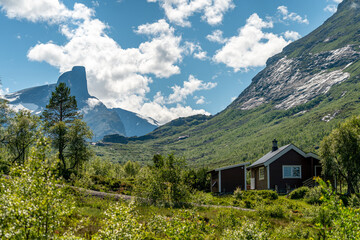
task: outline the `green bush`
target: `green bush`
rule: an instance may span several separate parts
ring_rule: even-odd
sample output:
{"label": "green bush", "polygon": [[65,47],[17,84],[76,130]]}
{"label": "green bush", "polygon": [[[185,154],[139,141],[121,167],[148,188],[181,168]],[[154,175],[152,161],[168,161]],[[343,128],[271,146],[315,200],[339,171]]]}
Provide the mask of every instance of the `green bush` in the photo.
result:
{"label": "green bush", "polygon": [[259,215],[264,217],[279,218],[284,218],[286,214],[285,215],[285,211],[283,207],[279,205],[270,205],[266,206],[262,206],[258,209]]}
{"label": "green bush", "polygon": [[240,227],[235,229],[234,230],[230,229],[225,230],[223,234],[221,239],[228,240],[266,240],[270,238],[269,228],[269,224],[263,221],[259,221],[255,222],[247,219],[245,219],[245,221],[240,224]]}
{"label": "green bush", "polygon": [[29,159],[21,166],[15,166],[10,169],[9,178],[1,177],[0,182],[0,239],[51,239],[55,234],[59,234],[59,230],[66,225],[66,219],[72,214],[74,207],[74,203],[70,197],[66,193],[65,188],[59,187],[59,183],[56,179],[53,173],[55,170],[55,164],[51,166],[49,162],[45,157],[45,153],[48,149],[43,144],[43,139],[40,139],[37,148],[32,149]]}
{"label": "green bush", "polygon": [[307,194],[305,196],[306,201],[311,204],[321,204],[322,202],[322,198],[321,200],[322,194],[322,188],[320,186],[316,186],[318,187],[311,188]]}
{"label": "green bush", "polygon": [[305,186],[298,188],[292,191],[288,196],[290,199],[303,199],[305,196],[309,191],[310,190],[309,187]]}
{"label": "green bush", "polygon": [[165,157],[156,154],[153,158],[153,166],[145,167],[141,169],[135,183],[135,190],[138,201],[158,205],[180,206],[189,201],[190,197],[190,193],[189,188],[185,181],[185,177],[184,170],[186,169],[185,160],[182,158],[177,158],[172,155]]}
{"label": "green bush", "polygon": [[274,200],[278,199],[278,193],[272,190],[252,190],[244,191],[239,188],[237,189],[236,189],[234,193],[234,197],[237,199],[243,200],[248,199],[254,200],[259,199],[263,199]]}
{"label": "green bush", "polygon": [[360,195],[358,194],[352,194],[348,199],[348,206],[349,206],[353,208],[360,208]]}

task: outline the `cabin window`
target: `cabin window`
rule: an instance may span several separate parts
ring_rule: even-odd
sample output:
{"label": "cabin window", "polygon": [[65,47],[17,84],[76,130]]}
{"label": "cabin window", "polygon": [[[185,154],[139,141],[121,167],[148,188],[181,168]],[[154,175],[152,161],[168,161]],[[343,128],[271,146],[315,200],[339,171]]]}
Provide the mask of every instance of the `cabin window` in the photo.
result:
{"label": "cabin window", "polygon": [[301,166],[299,165],[285,165],[287,166],[283,166],[283,178],[301,178]]}
{"label": "cabin window", "polygon": [[265,176],[265,171],[264,167],[260,167],[259,170],[259,180],[264,180]]}

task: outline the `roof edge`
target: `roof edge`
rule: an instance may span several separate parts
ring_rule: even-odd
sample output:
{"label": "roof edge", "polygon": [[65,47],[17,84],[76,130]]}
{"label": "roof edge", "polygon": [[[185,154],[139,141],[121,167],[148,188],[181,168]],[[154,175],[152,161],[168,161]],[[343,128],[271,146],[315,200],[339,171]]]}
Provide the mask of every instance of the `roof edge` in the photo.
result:
{"label": "roof edge", "polygon": [[249,165],[250,163],[251,162],[247,162],[238,164],[235,165],[227,166],[220,168],[218,168],[211,171],[219,171],[233,168],[243,166]]}

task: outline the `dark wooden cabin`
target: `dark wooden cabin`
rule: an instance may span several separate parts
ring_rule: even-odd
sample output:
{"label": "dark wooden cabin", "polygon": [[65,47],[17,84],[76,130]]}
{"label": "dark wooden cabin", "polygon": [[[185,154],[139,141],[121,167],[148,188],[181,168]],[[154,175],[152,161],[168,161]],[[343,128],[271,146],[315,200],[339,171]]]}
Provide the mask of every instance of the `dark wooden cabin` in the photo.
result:
{"label": "dark wooden cabin", "polygon": [[312,153],[305,153],[293,144],[289,144],[278,148],[276,140],[274,138],[272,151],[268,153],[249,166],[248,169],[251,173],[251,189],[255,189],[259,190],[270,189],[285,193],[295,188],[306,185],[311,187],[315,185],[313,178],[315,176],[320,176],[321,172],[321,165],[318,156]]}
{"label": "dark wooden cabin", "polygon": [[248,165],[251,163],[242,163],[236,165],[228,166],[216,169],[214,169],[214,170],[207,172],[211,174],[211,192],[220,193],[229,193],[233,192],[238,188],[240,188],[246,190],[246,165]]}

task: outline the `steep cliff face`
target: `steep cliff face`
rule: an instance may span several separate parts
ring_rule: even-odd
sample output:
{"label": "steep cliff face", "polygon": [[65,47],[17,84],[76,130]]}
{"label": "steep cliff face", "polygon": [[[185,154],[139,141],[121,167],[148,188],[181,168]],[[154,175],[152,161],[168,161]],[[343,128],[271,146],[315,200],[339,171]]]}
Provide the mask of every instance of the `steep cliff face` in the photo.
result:
{"label": "steep cliff face", "polygon": [[[124,136],[144,135],[155,129],[157,125],[149,122],[143,118],[139,117],[136,113],[131,112],[120,109],[118,112],[108,108],[98,99],[90,95],[88,91],[87,84],[86,71],[84,67],[80,66],[74,66],[72,70],[64,73],[60,76],[56,84],[45,85],[22,90],[5,96],[9,100],[12,107],[16,109],[26,109],[35,114],[41,114],[50,100],[51,92],[55,90],[56,85],[62,82],[66,84],[70,89],[72,95],[76,97],[78,108],[83,115],[85,121],[92,130],[94,134],[93,140],[99,140],[103,138],[103,136],[110,134],[118,134]],[[123,117],[126,123],[126,127],[122,119]],[[126,111],[126,115],[122,113]]]}
{"label": "steep cliff face", "polygon": [[237,109],[248,110],[269,102],[274,102],[277,109],[288,109],[307,102],[322,94],[327,93],[332,86],[349,79],[351,72],[348,68],[353,64],[358,64],[358,60],[360,56],[359,43],[360,45],[360,0],[344,0],[339,6],[339,10],[320,27],[305,37],[289,45],[279,54],[268,60],[266,68],[254,77],[249,87],[243,91],[240,95],[230,106]]}
{"label": "steep cliff face", "polygon": [[286,56],[275,62],[269,65],[260,73],[254,78],[251,84],[240,96],[234,103],[238,105],[243,110],[247,110],[272,101],[276,103],[275,108],[280,109],[287,109],[307,102],[322,94],[325,94],[335,84],[342,82],[350,77],[350,73],[346,72],[346,68],[356,61],[360,58],[360,53],[354,50],[355,46],[348,46],[338,49],[315,54],[310,53],[300,57],[290,58]]}

